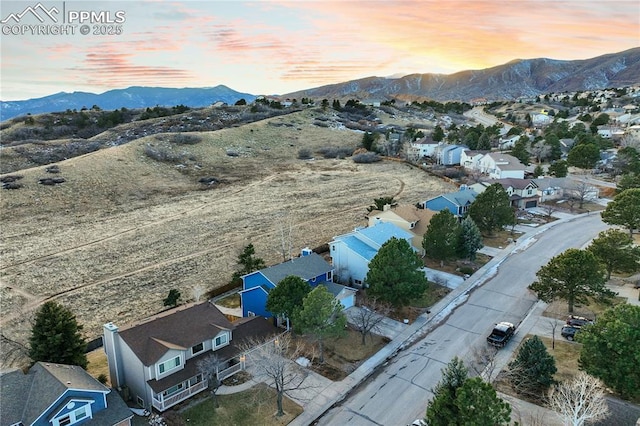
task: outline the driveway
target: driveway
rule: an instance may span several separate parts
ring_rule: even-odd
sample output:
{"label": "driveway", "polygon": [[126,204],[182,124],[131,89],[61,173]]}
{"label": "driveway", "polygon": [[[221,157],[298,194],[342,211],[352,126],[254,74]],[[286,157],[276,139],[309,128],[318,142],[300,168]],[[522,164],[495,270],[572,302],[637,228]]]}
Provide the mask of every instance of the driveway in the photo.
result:
{"label": "driveway", "polygon": [[424,272],[427,279],[432,282],[443,285],[451,289],[455,289],[464,282],[464,278],[460,276],[453,274],[440,271],[428,268],[420,268]]}
{"label": "driveway", "polygon": [[[378,326],[371,332],[386,337],[392,340],[399,334],[408,327],[408,325],[390,318],[381,316],[381,315],[374,313],[373,314],[376,318],[380,319]],[[364,308],[353,306],[344,311],[346,315],[348,323],[357,327],[357,320],[355,319],[359,313]]]}

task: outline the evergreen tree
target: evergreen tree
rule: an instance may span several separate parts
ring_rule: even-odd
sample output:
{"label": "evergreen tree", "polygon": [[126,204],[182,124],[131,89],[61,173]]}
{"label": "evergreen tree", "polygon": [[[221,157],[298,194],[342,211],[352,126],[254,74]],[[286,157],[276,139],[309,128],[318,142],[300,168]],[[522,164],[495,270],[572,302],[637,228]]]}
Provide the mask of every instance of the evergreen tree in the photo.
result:
{"label": "evergreen tree", "polygon": [[540,165],[536,165],[536,166],[533,173],[535,178],[537,178],[544,175],[544,170],[542,166]]}
{"label": "evergreen tree", "polygon": [[42,305],[35,315],[35,319],[30,340],[30,350],[29,355],[33,361],[40,361],[80,366],[86,369],[87,361],[85,352],[86,348],[86,343],[81,333],[83,326],[78,324],[74,314],[69,310],[56,302],[48,301]]}
{"label": "evergreen tree", "polygon": [[443,128],[439,126],[435,126],[432,136],[433,141],[438,142],[439,142],[443,140],[445,135],[444,134]]}
{"label": "evergreen tree", "polygon": [[519,159],[522,164],[526,165],[530,165],[530,157],[531,155],[527,149],[526,145],[528,140],[527,136],[522,136],[516,142],[513,147],[510,154]]}
{"label": "evergreen tree", "polygon": [[594,143],[582,143],[574,146],[569,152],[567,159],[568,165],[578,167],[584,169],[593,169],[600,158],[600,148]]}
{"label": "evergreen tree", "polygon": [[513,223],[514,219],[514,213],[511,207],[508,194],[500,184],[496,183],[491,185],[478,195],[475,200],[469,207],[468,212],[468,216],[472,218],[480,230],[486,233],[491,236],[495,230],[500,229],[504,226]]}
{"label": "evergreen tree", "polygon": [[512,385],[517,392],[524,395],[538,399],[542,397],[551,385],[555,383],[553,377],[557,370],[554,357],[549,354],[543,343],[538,337],[534,335],[522,344],[515,359],[509,363],[509,371],[508,376]]}
{"label": "evergreen tree", "polygon": [[606,273],[604,268],[593,253],[589,251],[571,248],[554,257],[536,273],[537,280],[528,287],[536,293],[538,297],[545,302],[550,303],[555,300],[566,300],[568,304],[568,312],[573,314],[573,309],[576,304],[582,304],[587,302],[589,297],[595,297],[605,300],[610,298],[615,294],[605,287],[606,279]]}
{"label": "evergreen tree", "polygon": [[607,280],[610,279],[612,272],[625,273],[633,273],[640,270],[640,247],[634,245],[632,237],[623,231],[616,229],[609,229],[599,233],[598,237],[593,240],[591,244],[587,249],[596,256],[599,261],[605,266],[607,273]]}
{"label": "evergreen tree", "polygon": [[459,417],[454,424],[464,425],[485,426],[509,425],[511,418],[511,405],[498,397],[496,391],[491,384],[485,382],[479,377],[467,379],[462,387],[457,390],[455,404],[458,409]]}
{"label": "evergreen tree", "polygon": [[311,287],[308,282],[297,276],[290,275],[286,277],[278,283],[276,287],[271,290],[268,295],[266,305],[266,309],[273,314],[281,316],[285,318],[293,319],[302,307],[304,299],[311,291]]}
{"label": "evergreen tree", "polygon": [[365,149],[369,151],[373,151],[375,143],[378,137],[378,134],[374,134],[370,132],[365,132],[363,135],[362,141],[362,145]]}
{"label": "evergreen tree", "polygon": [[458,250],[460,256],[472,261],[476,259],[476,254],[483,246],[483,239],[480,230],[471,217],[466,217],[461,224],[460,240]]}
{"label": "evergreen tree", "polygon": [[489,136],[489,132],[485,131],[480,136],[478,140],[477,146],[476,150],[491,150],[491,141]]}
{"label": "evergreen tree", "polygon": [[176,289],[171,289],[168,294],[166,298],[163,301],[163,305],[169,307],[176,307],[181,296],[181,293]]}
{"label": "evergreen tree", "polygon": [[369,271],[366,277],[366,282],[370,287],[368,293],[379,298],[380,300],[387,301],[397,306],[405,305],[412,299],[421,297],[427,289],[427,282],[424,272],[419,269],[425,266],[406,240],[393,237],[383,244],[369,264]]}
{"label": "evergreen tree", "polygon": [[562,177],[566,177],[568,173],[568,166],[566,161],[562,160],[563,161],[557,161],[551,164],[548,169],[549,174],[555,177],[561,178]]}
{"label": "evergreen tree", "polygon": [[461,229],[457,219],[448,209],[444,209],[434,215],[431,219],[423,237],[422,246],[425,250],[425,255],[431,259],[443,261],[453,259],[457,255]]}
{"label": "evergreen tree", "polygon": [[613,201],[607,204],[605,210],[601,213],[602,219],[606,224],[623,226],[629,230],[629,234],[632,235],[633,231],[640,228],[640,188],[630,188],[616,195]]}
{"label": "evergreen tree", "polygon": [[640,188],[640,173],[626,173],[621,176],[618,182],[616,189],[616,193],[620,193],[628,189],[636,188]]}
{"label": "evergreen tree", "polygon": [[324,361],[324,339],[333,336],[339,336],[345,333],[346,317],[342,311],[342,307],[339,301],[323,286],[317,286],[305,297],[301,308],[295,318],[296,328],[303,333],[307,333],[312,335],[317,339],[319,346],[319,359],[322,364]]}
{"label": "evergreen tree", "polygon": [[460,410],[456,403],[456,396],[457,390],[463,386],[468,376],[468,371],[461,359],[454,357],[442,371],[442,378],[432,391],[434,395],[433,399],[429,402],[426,413],[426,420],[429,425],[445,425],[456,424],[453,420],[459,418]]}

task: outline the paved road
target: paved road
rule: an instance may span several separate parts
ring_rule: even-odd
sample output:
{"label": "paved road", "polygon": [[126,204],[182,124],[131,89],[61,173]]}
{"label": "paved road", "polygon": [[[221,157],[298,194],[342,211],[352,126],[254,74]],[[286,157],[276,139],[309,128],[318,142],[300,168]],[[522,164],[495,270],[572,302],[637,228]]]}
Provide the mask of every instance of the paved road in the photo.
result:
{"label": "paved road", "polygon": [[[325,414],[319,421],[318,425],[405,425],[424,416],[427,403],[432,396],[430,391],[440,379],[442,368],[455,356],[461,357],[468,366],[472,362],[474,351],[486,346],[485,337],[495,323],[504,320],[519,324],[537,300],[526,288],[535,278],[536,271],[552,257],[571,247],[581,247],[601,231],[607,228],[598,215],[591,215],[557,225],[547,232],[529,238],[525,243],[526,250],[522,249],[508,257],[499,267],[499,274],[471,293],[466,303],[458,307],[443,324],[412,346],[402,351],[385,366],[383,370],[373,377],[340,404]],[[502,352],[513,350],[514,344],[509,344]]]}

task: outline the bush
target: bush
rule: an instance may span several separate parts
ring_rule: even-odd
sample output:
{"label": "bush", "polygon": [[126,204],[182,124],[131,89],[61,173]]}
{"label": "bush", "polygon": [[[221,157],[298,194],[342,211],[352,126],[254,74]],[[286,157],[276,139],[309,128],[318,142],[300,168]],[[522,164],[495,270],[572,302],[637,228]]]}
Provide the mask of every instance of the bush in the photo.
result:
{"label": "bush", "polygon": [[194,145],[199,143],[202,139],[199,135],[187,134],[176,134],[173,139],[172,142],[182,145]]}
{"label": "bush", "polygon": [[375,153],[369,152],[365,152],[367,153],[362,153],[354,155],[353,156],[352,158],[355,163],[372,163],[376,162],[381,161],[381,157],[379,156]]}
{"label": "bush", "polygon": [[102,373],[97,377],[97,380],[103,385],[107,383],[107,378],[106,374]]}
{"label": "bush", "polygon": [[175,163],[180,163],[182,160],[182,156],[177,154],[172,153],[171,151],[165,148],[156,148],[150,145],[147,145],[144,150],[144,154],[148,157],[156,161],[162,162]]}
{"label": "bush", "polygon": [[298,159],[305,160],[311,159],[312,157],[312,152],[310,149],[306,148],[301,148],[298,152]]}
{"label": "bush", "polygon": [[468,266],[461,266],[459,269],[459,270],[462,274],[471,275],[475,272],[474,271],[472,267]]}
{"label": "bush", "polygon": [[345,147],[325,147],[318,151],[323,157],[327,159],[334,158],[344,158],[352,155],[354,150],[353,148]]}

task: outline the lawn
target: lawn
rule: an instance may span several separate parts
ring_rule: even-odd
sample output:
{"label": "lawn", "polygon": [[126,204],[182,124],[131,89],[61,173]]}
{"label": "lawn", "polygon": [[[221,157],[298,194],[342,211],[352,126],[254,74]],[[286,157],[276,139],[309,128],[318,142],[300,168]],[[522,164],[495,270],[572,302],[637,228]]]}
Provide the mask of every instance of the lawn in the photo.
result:
{"label": "lawn", "polygon": [[107,377],[107,381],[106,385],[110,388],[109,377],[109,372],[107,358],[103,348],[99,348],[86,354],[88,362],[87,371],[91,376],[97,379],[102,374]]}
{"label": "lawn", "polygon": [[259,384],[249,390],[229,395],[218,395],[219,407],[215,409],[211,398],[207,398],[181,412],[179,418],[173,419],[171,424],[177,426],[185,425],[202,426],[235,426],[254,425],[267,426],[285,425],[289,423],[303,411],[302,407],[285,397],[283,403],[285,415],[281,417],[276,417],[277,408],[276,403],[276,391],[263,384]]}

